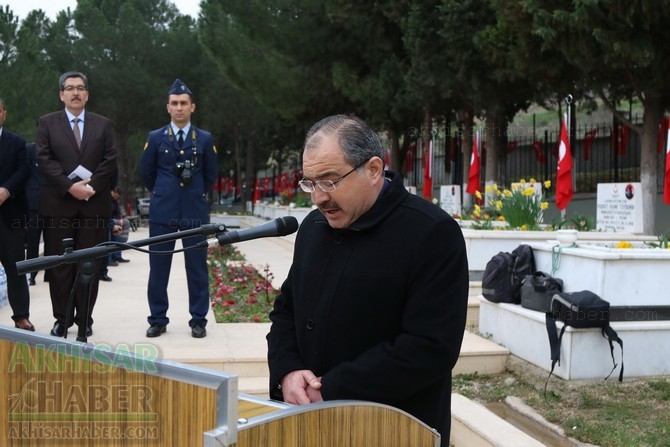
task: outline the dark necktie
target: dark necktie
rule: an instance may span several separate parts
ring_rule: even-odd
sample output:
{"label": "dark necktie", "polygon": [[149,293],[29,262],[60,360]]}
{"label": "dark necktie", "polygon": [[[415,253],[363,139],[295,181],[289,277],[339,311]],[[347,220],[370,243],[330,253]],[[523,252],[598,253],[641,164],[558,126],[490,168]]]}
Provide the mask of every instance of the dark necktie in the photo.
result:
{"label": "dark necktie", "polygon": [[178,144],[181,149],[183,147],[184,139],[184,134],[183,130],[179,130],[178,133]]}
{"label": "dark necktie", "polygon": [[81,136],[80,129],[78,124],[80,120],[79,118],[75,118],[72,120],[74,124],[73,127],[73,131],[74,135],[78,148],[81,148]]}

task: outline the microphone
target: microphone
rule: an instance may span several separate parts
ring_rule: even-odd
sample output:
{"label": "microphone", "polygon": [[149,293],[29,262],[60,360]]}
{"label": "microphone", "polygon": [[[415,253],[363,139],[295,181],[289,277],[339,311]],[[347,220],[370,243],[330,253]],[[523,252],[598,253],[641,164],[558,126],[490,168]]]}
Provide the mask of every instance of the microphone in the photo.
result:
{"label": "microphone", "polygon": [[[17,274],[21,275],[30,272],[45,270],[66,263],[74,263],[107,256],[110,253],[122,250],[116,246],[110,245],[97,246],[81,249],[64,253],[60,255],[49,255],[16,262]],[[136,241],[126,244],[134,247],[138,247],[150,244],[197,235],[202,235],[206,236],[220,234],[226,230],[225,224],[219,223],[217,224],[205,224],[200,227],[195,228],[173,233],[151,237],[146,239]]]}
{"label": "microphone", "polygon": [[285,236],[296,232],[299,226],[297,219],[293,216],[284,216],[256,227],[237,231],[228,231],[216,235],[216,238],[211,238],[197,244],[198,248],[221,246],[254,239],[266,237]]}

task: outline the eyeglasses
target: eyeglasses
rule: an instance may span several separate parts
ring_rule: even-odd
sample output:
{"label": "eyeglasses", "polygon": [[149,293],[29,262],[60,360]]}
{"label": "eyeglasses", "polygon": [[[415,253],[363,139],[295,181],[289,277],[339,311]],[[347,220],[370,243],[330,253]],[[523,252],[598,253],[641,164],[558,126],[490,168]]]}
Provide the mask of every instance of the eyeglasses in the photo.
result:
{"label": "eyeglasses", "polygon": [[335,180],[317,180],[313,181],[311,180],[303,179],[299,181],[299,185],[304,192],[313,193],[316,189],[317,185],[321,191],[326,192],[332,192],[337,189],[337,185],[349,175],[364,165],[368,160],[366,160],[358,165],[348,172]]}
{"label": "eyeglasses", "polygon": [[86,86],[82,85],[78,85],[80,86],[68,86],[63,88],[62,90],[69,93],[72,92],[76,91],[80,93],[83,92],[87,91],[87,90]]}

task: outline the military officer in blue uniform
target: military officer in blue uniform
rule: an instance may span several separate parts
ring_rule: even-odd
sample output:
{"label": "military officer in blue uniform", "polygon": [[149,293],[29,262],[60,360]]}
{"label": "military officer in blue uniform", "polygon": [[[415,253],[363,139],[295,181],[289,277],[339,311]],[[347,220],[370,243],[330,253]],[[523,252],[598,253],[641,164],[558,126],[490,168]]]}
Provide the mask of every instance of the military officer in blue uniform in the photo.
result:
{"label": "military officer in blue uniform", "polygon": [[[171,123],[149,133],[141,160],[141,173],[144,185],[152,192],[149,214],[150,237],[168,234],[201,226],[209,222],[209,208],[208,193],[217,179],[218,165],[217,154],[211,133],[197,128],[191,123],[190,118],[196,107],[191,90],[178,78],[168,92],[167,110],[171,117]],[[210,306],[206,248],[187,250],[192,246],[204,240],[206,236],[193,236],[182,239],[182,245],[187,249],[184,253],[188,286],[190,319],[189,324],[193,338],[206,337],[207,314]],[[146,337],[157,337],[164,333],[169,322],[167,311],[169,306],[167,290],[172,260],[172,254],[151,254],[148,287],[148,300],[150,311],[148,322],[150,326],[146,333]],[[172,251],[175,245],[175,240],[150,245],[152,251]]]}

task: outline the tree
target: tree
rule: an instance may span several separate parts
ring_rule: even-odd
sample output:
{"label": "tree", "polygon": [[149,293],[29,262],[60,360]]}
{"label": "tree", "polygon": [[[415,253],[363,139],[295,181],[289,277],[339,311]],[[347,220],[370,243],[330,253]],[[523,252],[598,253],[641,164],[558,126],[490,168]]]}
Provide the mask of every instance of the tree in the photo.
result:
{"label": "tree", "polygon": [[[604,0],[597,2],[585,0],[568,1],[530,0],[519,1],[522,11],[530,19],[528,32],[540,40],[542,49],[559,53],[570,71],[568,76],[578,79],[598,95],[617,117],[640,135],[641,147],[641,181],[644,206],[643,213],[643,228],[645,234],[654,234],[657,186],[658,158],[656,153],[659,123],[664,111],[670,106],[670,85],[667,81],[667,74],[670,69],[670,51],[667,44],[670,38],[670,1],[664,0],[655,3],[643,2],[623,2],[619,0]],[[619,100],[637,98],[644,106],[643,123],[637,127],[615,109]]]}
{"label": "tree", "polygon": [[0,10],[0,57],[2,61],[0,65],[0,77],[3,81],[4,88],[2,93],[10,112],[9,118],[12,130],[23,135],[29,142],[34,138],[37,118],[44,110],[50,110],[59,103],[57,95],[53,96],[46,95],[45,92],[56,91],[56,74],[48,59],[44,57],[44,44],[53,25],[41,11],[32,11],[18,27],[18,20],[7,8]]}
{"label": "tree", "polygon": [[[168,89],[175,78],[180,77],[186,82],[197,77],[195,67],[201,66],[201,54],[195,31],[195,22],[190,17],[180,15],[172,3],[162,0],[127,0],[116,2],[109,2],[102,0],[80,0],[72,16],[76,37],[67,55],[62,58],[67,62],[68,56],[76,62],[63,70],[78,69],[88,74],[91,90],[90,107],[109,117],[114,123],[119,171],[119,183],[127,198],[134,199],[138,183],[138,170],[142,138],[149,130],[167,122],[165,108]],[[192,83],[191,90],[198,91]]]}

